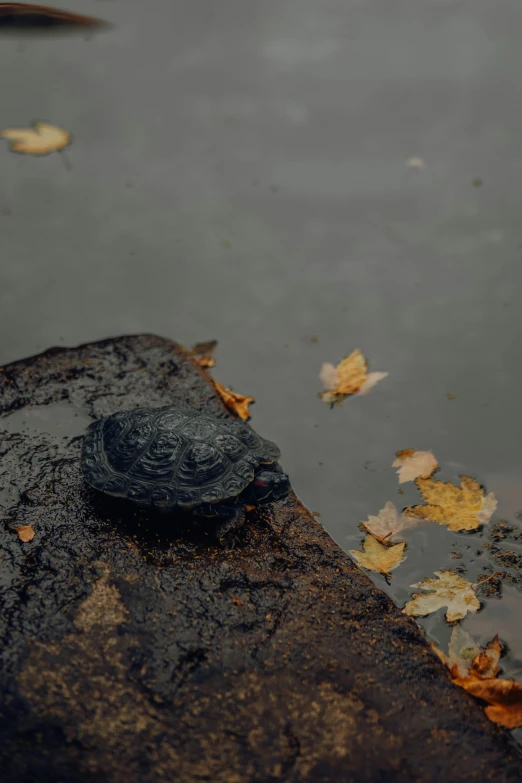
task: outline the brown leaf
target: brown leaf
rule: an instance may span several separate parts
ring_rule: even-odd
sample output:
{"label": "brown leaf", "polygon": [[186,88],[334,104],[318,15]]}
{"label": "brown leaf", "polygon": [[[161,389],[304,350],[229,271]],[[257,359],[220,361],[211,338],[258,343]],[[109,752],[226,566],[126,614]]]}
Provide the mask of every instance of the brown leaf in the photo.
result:
{"label": "brown leaf", "polygon": [[194,356],[204,356],[212,354],[215,350],[218,344],[217,340],[206,341],[197,343],[192,346],[190,350],[190,354]]}
{"label": "brown leaf", "polygon": [[100,19],[65,11],[50,7],[35,4],[17,3],[0,3],[0,27],[10,26],[27,28],[32,26],[36,27],[55,26],[98,26],[104,24]]}
{"label": "brown leaf", "polygon": [[484,497],[484,489],[472,478],[465,476],[461,476],[461,488],[457,487],[451,483],[419,478],[415,482],[427,504],[410,507],[405,509],[405,513],[416,518],[429,520],[447,525],[449,529],[454,531],[475,529],[489,521],[497,506],[497,501],[493,492]]}
{"label": "brown leaf", "polygon": [[32,128],[12,128],[6,129],[0,132],[0,137],[11,141],[9,149],[14,152],[33,155],[46,155],[56,151],[62,150],[70,144],[72,139],[71,135],[68,131],[48,123],[42,122],[35,122]]}
{"label": "brown leaf", "polygon": [[248,405],[255,402],[254,397],[240,395],[226,388],[213,379],[214,387],[227,407],[238,415],[241,419],[246,421],[250,416]]}
{"label": "brown leaf", "polygon": [[365,395],[378,382],[388,375],[388,373],[378,372],[367,373],[368,362],[358,348],[336,366],[330,363],[324,363],[321,369],[320,378],[325,391],[319,395],[327,404],[340,403],[347,396],[355,394]]}
{"label": "brown leaf", "polygon": [[470,674],[484,678],[496,677],[499,670],[499,662],[501,650],[498,634],[488,644],[486,649],[477,654],[472,663],[470,669]]}
{"label": "brown leaf", "polygon": [[206,356],[196,357],[199,364],[202,368],[211,368],[215,366],[215,358],[211,356],[207,355]]}
{"label": "brown leaf", "polygon": [[32,541],[35,535],[34,529],[29,525],[24,525],[16,528],[16,531],[18,535],[20,540],[25,543]]}
{"label": "brown leaf", "polygon": [[[514,680],[497,678],[501,648],[497,634],[488,644],[486,648],[477,652],[471,662],[465,660],[460,652],[455,658],[455,649],[450,657],[445,656],[442,652],[434,648],[439,657],[450,670],[454,684],[464,689],[471,695],[488,703],[485,712],[488,718],[498,725],[511,729],[522,726],[522,684]],[[454,635],[459,632],[454,629],[450,646],[454,643]],[[469,638],[468,649],[475,643]],[[460,631],[461,638],[466,636],[465,632]]]}
{"label": "brown leaf", "polygon": [[242,606],[244,605],[244,601],[235,597],[234,596],[231,600],[233,601],[231,602],[238,606]]}

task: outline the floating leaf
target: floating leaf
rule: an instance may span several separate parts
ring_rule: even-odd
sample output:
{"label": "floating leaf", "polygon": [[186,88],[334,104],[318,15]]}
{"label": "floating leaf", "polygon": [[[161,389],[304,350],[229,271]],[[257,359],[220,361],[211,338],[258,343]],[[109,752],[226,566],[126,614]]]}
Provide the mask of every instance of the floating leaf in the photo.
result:
{"label": "floating leaf", "polygon": [[493,722],[510,729],[522,726],[522,685],[514,680],[498,678],[501,647],[497,634],[483,650],[458,626],[453,629],[448,656],[433,646],[434,650],[450,671],[454,684],[464,689],[471,695],[490,704],[485,709],[486,716]]}
{"label": "floating leaf", "polygon": [[424,160],[419,157],[414,156],[409,158],[407,162],[408,167],[415,170],[421,170],[425,168],[425,164]]}
{"label": "floating leaf", "polygon": [[95,18],[40,5],[21,3],[0,3],[0,29],[4,27],[37,28],[54,26],[83,27],[101,26],[104,22]]}
{"label": "floating leaf", "polygon": [[46,155],[56,151],[62,150],[70,144],[72,139],[71,135],[68,131],[48,123],[42,122],[35,122],[32,128],[20,129],[12,128],[4,130],[0,132],[0,138],[11,140],[10,150],[19,153],[35,155]]}
{"label": "floating leaf", "polygon": [[335,366],[330,363],[323,364],[320,374],[320,379],[325,390],[320,396],[328,404],[340,403],[347,396],[355,394],[367,394],[374,385],[389,374],[385,372],[367,372],[368,366],[367,358],[357,349]]}
{"label": "floating leaf", "polygon": [[217,392],[227,407],[234,412],[243,420],[247,420],[250,416],[248,405],[256,401],[250,396],[244,396],[231,391],[220,384],[217,381],[213,380],[214,385]]}
{"label": "floating leaf", "polygon": [[369,515],[367,521],[363,523],[364,527],[373,537],[382,542],[395,540],[396,535],[402,530],[414,527],[419,521],[412,517],[403,513],[399,513],[393,502],[388,501],[376,516]]}
{"label": "floating leaf", "polygon": [[446,618],[448,622],[454,622],[465,617],[468,612],[475,612],[481,607],[474,591],[474,585],[461,577],[451,570],[434,571],[436,578],[426,578],[422,582],[411,585],[411,587],[434,591],[429,593],[422,593],[414,594],[411,600],[407,602],[403,610],[405,614],[412,616],[425,616],[443,607],[447,607]]}
{"label": "floating leaf", "polygon": [[465,476],[461,476],[461,488],[457,487],[450,482],[434,481],[430,479],[417,479],[416,483],[427,505],[418,505],[405,509],[405,513],[420,519],[425,519],[447,525],[449,529],[455,531],[476,529],[489,521],[497,506],[497,501],[493,492],[484,497],[484,490],[479,483],[472,478]]}
{"label": "floating leaf", "polygon": [[417,451],[409,449],[396,452],[397,459],[392,463],[392,467],[398,468],[398,476],[400,484],[420,478],[429,478],[437,468],[438,464],[436,459],[431,451]]}
{"label": "floating leaf", "polygon": [[389,575],[390,571],[398,566],[404,559],[403,555],[405,543],[400,543],[390,547],[384,545],[378,541],[371,535],[367,535],[364,540],[363,545],[363,551],[350,550],[350,554],[354,557],[357,563],[362,567],[368,570],[376,571],[384,575]]}
{"label": "floating leaf", "polygon": [[23,525],[16,528],[16,531],[18,535],[20,540],[25,543],[32,541],[35,535],[35,532],[32,526],[28,525]]}

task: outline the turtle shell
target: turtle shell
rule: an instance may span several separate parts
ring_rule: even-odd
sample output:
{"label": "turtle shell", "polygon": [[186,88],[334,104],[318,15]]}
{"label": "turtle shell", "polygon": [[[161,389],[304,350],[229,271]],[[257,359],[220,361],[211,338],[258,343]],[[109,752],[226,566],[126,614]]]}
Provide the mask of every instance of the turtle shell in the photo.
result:
{"label": "turtle shell", "polygon": [[81,465],[86,481],[95,488],[111,495],[127,498],[147,506],[193,508],[203,503],[211,503],[235,497],[253,481],[255,467],[279,460],[280,452],[275,444],[260,437],[244,422],[216,419],[189,408],[177,406],[167,406],[162,408],[144,408],[115,413],[90,425],[83,441]]}

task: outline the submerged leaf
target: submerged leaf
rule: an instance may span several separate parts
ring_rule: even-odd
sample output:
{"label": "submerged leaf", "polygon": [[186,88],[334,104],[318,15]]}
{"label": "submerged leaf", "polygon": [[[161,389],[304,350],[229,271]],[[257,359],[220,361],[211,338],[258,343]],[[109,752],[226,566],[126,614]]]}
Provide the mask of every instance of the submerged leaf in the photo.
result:
{"label": "submerged leaf", "polygon": [[417,451],[409,449],[396,452],[397,459],[392,463],[392,467],[398,468],[398,476],[400,484],[420,478],[429,478],[437,468],[438,464],[436,459],[431,451]]}
{"label": "submerged leaf", "polygon": [[408,601],[402,611],[406,614],[412,616],[425,616],[443,607],[447,607],[446,618],[448,622],[454,622],[464,617],[469,612],[475,612],[481,607],[474,591],[474,585],[461,577],[451,570],[442,570],[434,572],[437,579],[431,578],[426,578],[422,582],[411,585],[411,587],[434,591],[429,593],[421,593],[413,594],[412,600]]}
{"label": "submerged leaf", "polygon": [[371,535],[367,535],[363,543],[363,551],[350,550],[350,554],[354,557],[357,563],[362,567],[368,570],[376,571],[384,575],[388,575],[391,570],[399,565],[404,559],[403,555],[405,543],[400,543],[390,547],[384,545],[378,541]]}
{"label": "submerged leaf", "polygon": [[418,505],[405,509],[405,513],[420,519],[425,519],[447,525],[449,529],[454,531],[465,530],[473,530],[489,521],[497,506],[497,501],[493,492],[484,497],[484,490],[479,483],[472,478],[465,476],[461,476],[461,488],[457,487],[450,482],[434,481],[430,479],[419,478],[415,481],[427,505]]}
{"label": "submerged leaf", "polygon": [[393,502],[388,501],[376,516],[369,515],[367,521],[362,523],[366,530],[374,537],[378,540],[385,540],[393,541],[398,533],[405,529],[411,528],[417,525],[419,521],[412,517],[403,513],[399,513]]}

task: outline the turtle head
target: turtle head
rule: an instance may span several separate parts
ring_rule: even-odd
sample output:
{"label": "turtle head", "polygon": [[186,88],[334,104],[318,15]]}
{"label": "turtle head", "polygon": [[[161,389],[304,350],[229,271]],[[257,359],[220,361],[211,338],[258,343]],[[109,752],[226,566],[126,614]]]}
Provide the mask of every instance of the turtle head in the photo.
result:
{"label": "turtle head", "polygon": [[290,482],[289,477],[280,469],[266,467],[260,470],[255,475],[252,487],[255,500],[256,503],[267,503],[281,498],[288,494],[290,487]]}

